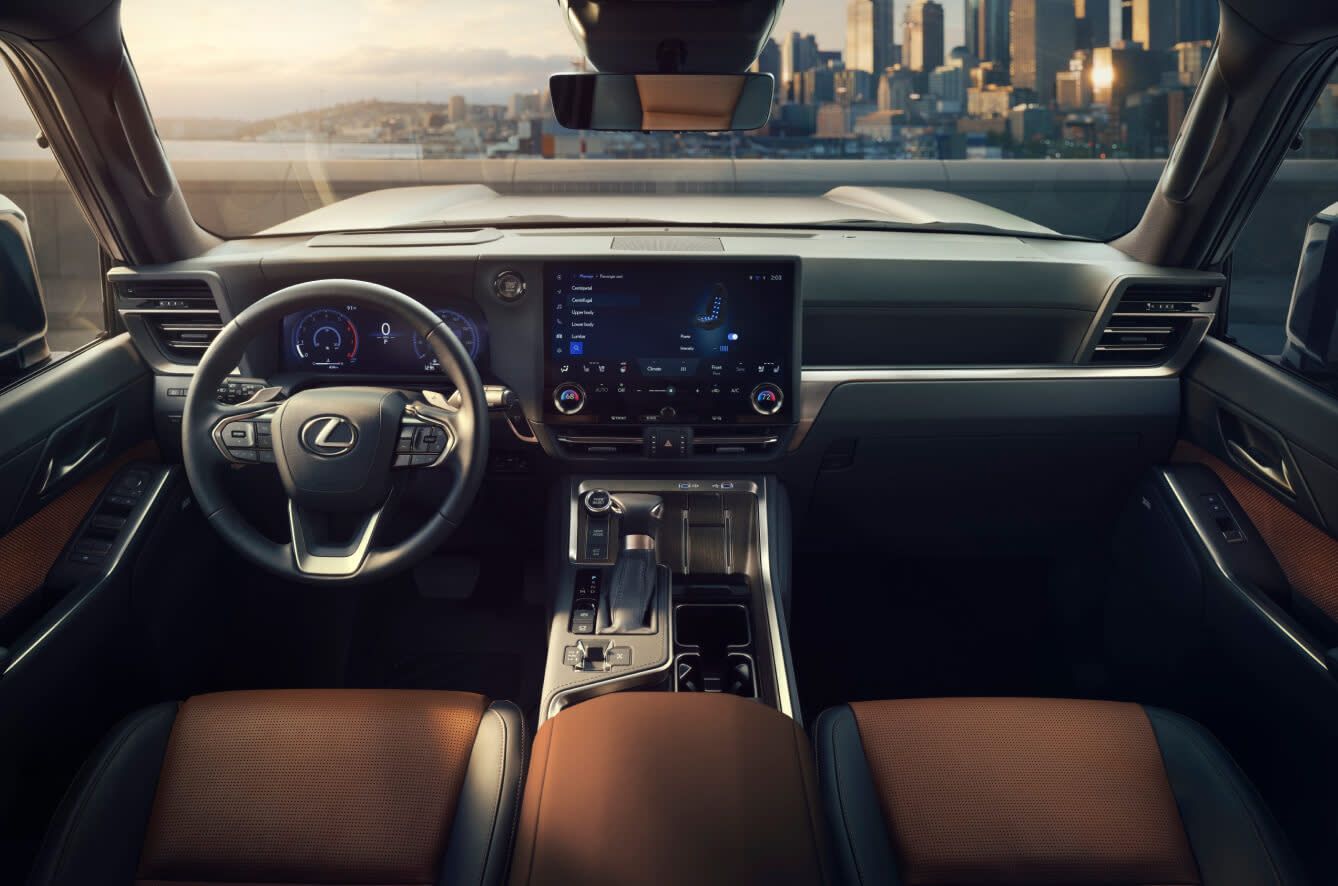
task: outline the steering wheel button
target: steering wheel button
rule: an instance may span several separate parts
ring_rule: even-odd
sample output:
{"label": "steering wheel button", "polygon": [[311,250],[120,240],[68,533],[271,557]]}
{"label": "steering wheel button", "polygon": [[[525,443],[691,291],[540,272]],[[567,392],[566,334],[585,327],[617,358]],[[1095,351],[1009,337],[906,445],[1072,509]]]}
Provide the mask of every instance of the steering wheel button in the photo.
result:
{"label": "steering wheel button", "polygon": [[417,454],[411,456],[411,466],[418,467],[431,465],[436,459],[435,455],[427,454]]}
{"label": "steering wheel button", "polygon": [[230,455],[237,460],[245,462],[259,462],[259,454],[257,451],[245,449],[230,449]]}
{"label": "steering wheel button", "polygon": [[223,435],[224,443],[229,449],[240,448],[254,448],[256,438],[255,427],[252,423],[243,421],[235,421],[227,424],[224,429]]}

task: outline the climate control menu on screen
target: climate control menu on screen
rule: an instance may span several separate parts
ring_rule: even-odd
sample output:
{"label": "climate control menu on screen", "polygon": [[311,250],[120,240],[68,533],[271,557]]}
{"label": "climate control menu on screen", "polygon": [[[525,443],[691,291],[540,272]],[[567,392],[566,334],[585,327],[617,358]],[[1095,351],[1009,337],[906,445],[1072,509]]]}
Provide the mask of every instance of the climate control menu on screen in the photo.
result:
{"label": "climate control menu on screen", "polygon": [[790,411],[786,398],[794,372],[794,264],[790,262],[591,262],[550,263],[545,268],[547,331],[546,379],[553,390],[549,413],[589,421],[644,424],[668,422],[714,424],[742,421],[785,421]]}

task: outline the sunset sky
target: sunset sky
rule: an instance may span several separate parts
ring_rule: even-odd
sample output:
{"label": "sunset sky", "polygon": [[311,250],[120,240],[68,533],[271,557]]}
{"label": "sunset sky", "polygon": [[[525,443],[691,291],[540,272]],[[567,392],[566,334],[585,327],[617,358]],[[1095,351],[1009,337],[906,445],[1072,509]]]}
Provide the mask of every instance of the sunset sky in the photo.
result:
{"label": "sunset sky", "polygon": [[[514,92],[540,89],[550,73],[569,69],[577,51],[555,0],[232,0],[224,5],[208,0],[123,0],[122,16],[127,42],[154,113],[160,117],[257,119],[360,99],[444,101],[459,93],[478,101],[501,102]],[[793,31],[815,34],[823,49],[844,49],[846,0],[787,0],[774,37]],[[945,0],[948,49],[963,42],[964,0]],[[0,117],[28,115],[11,83],[0,83]],[[908,0],[896,0],[896,21],[900,22]]]}
{"label": "sunset sky", "polygon": [[[514,92],[540,88],[549,73],[568,69],[577,52],[555,0],[238,0],[222,4],[201,0],[124,0],[122,16],[126,39],[155,113],[160,116],[260,118],[341,101],[368,98],[442,101],[457,93],[498,102]],[[795,30],[816,35],[822,48],[844,48],[845,0],[787,0],[776,35]],[[963,0],[946,0],[948,47],[962,43]],[[907,0],[897,0],[898,22]]]}

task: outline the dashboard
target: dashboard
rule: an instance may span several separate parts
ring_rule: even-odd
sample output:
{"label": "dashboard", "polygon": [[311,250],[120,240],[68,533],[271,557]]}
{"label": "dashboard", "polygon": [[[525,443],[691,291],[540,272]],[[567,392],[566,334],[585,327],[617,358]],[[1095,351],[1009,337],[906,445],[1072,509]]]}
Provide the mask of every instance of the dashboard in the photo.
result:
{"label": "dashboard", "polygon": [[[596,230],[373,232],[279,238],[172,266],[111,272],[128,328],[154,364],[157,415],[166,440],[179,414],[196,343],[171,338],[189,323],[218,323],[281,287],[326,278],[361,279],[395,288],[439,313],[474,358],[483,382],[503,394],[494,421],[493,446],[510,450],[500,466],[585,461],[635,470],[673,470],[659,460],[691,459],[696,467],[767,461],[817,473],[844,496],[868,497],[891,481],[860,466],[895,463],[910,471],[896,482],[953,488],[961,461],[979,450],[974,434],[1006,442],[1022,436],[1018,459],[1050,466],[1084,449],[1072,435],[1109,434],[1111,463],[1162,456],[1164,434],[1175,427],[1176,378],[1213,319],[1221,276],[1142,265],[1103,244],[950,234],[848,231]],[[448,386],[420,341],[396,319],[331,298],[258,332],[239,369],[242,380],[297,390],[314,385],[384,384],[444,391]],[[220,316],[201,319],[202,309],[182,311],[183,296],[217,304]],[[963,493],[977,497],[993,480],[987,475]],[[951,460],[947,474],[915,468]]]}
{"label": "dashboard", "polygon": [[[283,372],[306,372],[387,375],[401,376],[436,373],[440,367],[436,358],[420,337],[396,318],[355,305],[329,305],[291,314],[283,319],[279,345],[278,368]],[[461,302],[449,306],[433,307],[433,312],[443,319],[478,366],[486,365],[489,328],[475,306]]]}

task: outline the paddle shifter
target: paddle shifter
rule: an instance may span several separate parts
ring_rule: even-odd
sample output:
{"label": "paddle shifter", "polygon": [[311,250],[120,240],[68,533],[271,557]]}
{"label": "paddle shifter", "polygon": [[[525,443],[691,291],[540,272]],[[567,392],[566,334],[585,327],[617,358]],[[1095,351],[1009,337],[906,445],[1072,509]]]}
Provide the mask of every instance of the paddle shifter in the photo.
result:
{"label": "paddle shifter", "polygon": [[612,509],[619,517],[618,552],[608,591],[601,606],[599,633],[642,633],[651,629],[651,610],[658,582],[658,567],[656,540],[664,507],[663,500],[657,495],[634,493],[620,493],[612,495]]}

